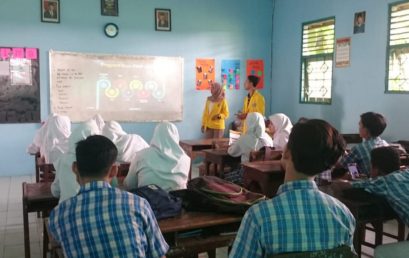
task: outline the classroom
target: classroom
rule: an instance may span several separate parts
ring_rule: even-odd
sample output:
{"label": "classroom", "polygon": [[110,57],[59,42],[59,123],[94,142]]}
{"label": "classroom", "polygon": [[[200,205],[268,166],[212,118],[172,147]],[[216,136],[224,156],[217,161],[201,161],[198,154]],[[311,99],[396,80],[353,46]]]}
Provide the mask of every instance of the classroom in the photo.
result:
{"label": "classroom", "polygon": [[[409,125],[406,114],[409,103],[406,99],[409,87],[403,78],[406,88],[398,91],[389,89],[388,73],[390,22],[391,5],[403,1],[391,0],[302,0],[213,0],[165,1],[119,0],[116,15],[102,14],[101,0],[85,1],[81,0],[58,1],[58,19],[47,18],[42,10],[44,0],[0,0],[0,47],[21,48],[38,48],[40,100],[40,121],[29,123],[0,123],[0,140],[3,150],[0,160],[0,177],[9,178],[7,182],[13,181],[14,177],[34,176],[33,159],[26,151],[42,121],[46,120],[50,114],[50,51],[60,51],[131,56],[146,56],[179,57],[183,59],[182,88],[181,98],[183,109],[180,121],[174,121],[181,139],[199,139],[203,137],[200,128],[203,106],[210,91],[196,89],[196,59],[215,59],[215,81],[221,81],[222,60],[240,60],[240,88],[224,91],[229,104],[230,115],[226,122],[226,127],[233,122],[235,113],[240,111],[247,93],[243,85],[246,78],[246,60],[264,60],[264,87],[258,91],[265,97],[265,117],[275,113],[285,113],[294,123],[301,117],[325,119],[342,133],[358,133],[359,114],[370,111],[381,113],[386,118],[388,126],[381,137],[389,142],[408,139]],[[326,72],[325,99],[313,98],[309,102],[303,91],[303,79],[308,72],[303,66],[303,52],[303,29],[305,25],[331,19],[334,36],[333,49],[329,53],[329,65],[331,72]],[[149,142],[157,122],[122,122],[125,132],[138,134]],[[169,29],[161,30],[155,22],[155,9],[169,10],[171,19]],[[107,23],[116,24],[118,35],[111,37],[103,32]],[[354,32],[357,18],[364,16],[364,30]],[[7,199],[0,199],[0,213],[6,214]],[[0,258],[4,257],[4,246],[0,242]],[[2,182],[1,187],[9,188],[9,183]]]}

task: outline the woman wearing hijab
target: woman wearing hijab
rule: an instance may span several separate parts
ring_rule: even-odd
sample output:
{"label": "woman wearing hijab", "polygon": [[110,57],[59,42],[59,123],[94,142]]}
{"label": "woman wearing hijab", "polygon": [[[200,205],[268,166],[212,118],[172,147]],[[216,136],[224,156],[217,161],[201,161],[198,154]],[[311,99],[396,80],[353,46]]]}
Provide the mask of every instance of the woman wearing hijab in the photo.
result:
{"label": "woman wearing hijab", "polygon": [[[264,118],[261,114],[256,112],[253,112],[248,114],[245,121],[246,125],[246,130],[245,134],[241,135],[238,140],[231,145],[228,149],[228,154],[232,156],[237,157],[241,156],[241,164],[249,161],[250,152],[259,150],[263,147],[273,147],[273,141],[269,135],[265,131],[265,123]],[[243,172],[241,168],[240,168],[225,175],[225,179],[234,183],[240,184],[242,181],[242,176]]]}
{"label": "woman wearing hijab", "polygon": [[124,131],[119,123],[115,121],[106,122],[102,131],[102,135],[106,136],[108,138],[117,146],[118,152],[117,161],[122,162],[131,162],[134,157],[136,152],[149,147],[145,140],[140,136],[136,134],[128,134]]}
{"label": "woman wearing hijab", "polygon": [[275,149],[279,150],[283,150],[287,143],[293,126],[290,120],[285,114],[281,113],[277,113],[272,115],[269,117],[270,122],[269,127],[270,131],[273,136],[273,140]]}
{"label": "woman wearing hijab", "polygon": [[71,133],[71,122],[69,117],[60,115],[54,115],[48,119],[46,132],[43,139],[43,143],[40,148],[41,155],[44,159],[45,163],[50,164],[54,164],[60,156],[68,150],[68,138]]}
{"label": "woman wearing hijab", "polygon": [[61,202],[76,195],[80,187],[78,183],[75,175],[72,170],[72,163],[76,160],[75,153],[76,144],[81,140],[86,139],[88,136],[98,134],[99,130],[97,125],[94,120],[88,120],[88,121],[78,125],[72,132],[68,140],[68,151],[60,157],[57,161],[55,165],[56,172],[56,176],[54,181],[51,186],[51,191],[54,197],[59,197],[59,202]]}
{"label": "woman wearing hijab", "polygon": [[38,152],[40,152],[41,146],[43,144],[47,131],[48,126],[48,122],[51,118],[55,116],[55,115],[53,112],[46,120],[41,123],[41,127],[36,131],[33,141],[27,148],[27,152],[31,154],[35,154]]}
{"label": "woman wearing hijab", "polygon": [[179,136],[178,131],[175,125],[169,122],[162,122],[157,125],[152,138],[150,147],[142,150],[136,154],[134,159],[131,163],[129,171],[124,181],[127,188],[131,189],[151,184],[155,184],[167,191],[182,189],[185,189],[188,177],[190,166],[190,159],[179,145]]}
{"label": "woman wearing hijab", "polygon": [[216,82],[211,84],[211,93],[212,95],[207,98],[202,118],[202,124],[201,129],[202,133],[205,133],[205,138],[222,138],[224,134],[225,124],[225,119],[229,117],[229,112],[228,107],[223,88],[219,83]]}

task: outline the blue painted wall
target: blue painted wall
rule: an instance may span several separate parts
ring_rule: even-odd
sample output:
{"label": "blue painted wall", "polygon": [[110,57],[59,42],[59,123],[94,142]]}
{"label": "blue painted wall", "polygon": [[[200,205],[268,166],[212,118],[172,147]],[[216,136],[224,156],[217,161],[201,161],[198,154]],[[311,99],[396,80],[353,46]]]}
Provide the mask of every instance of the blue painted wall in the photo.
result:
{"label": "blue painted wall", "polygon": [[[220,65],[222,59],[241,59],[241,70],[245,72],[245,60],[252,58],[265,60],[265,83],[267,87],[262,91],[267,101],[267,113],[269,113],[269,106],[271,78],[271,41],[273,0],[220,0],[175,0],[171,1],[159,0],[152,1],[136,0],[119,0],[119,17],[100,16],[100,0],[77,0],[61,1],[61,24],[44,23],[40,22],[40,0],[0,0],[0,46],[9,46],[36,47],[40,49],[41,119],[46,119],[49,113],[49,74],[48,49],[63,51],[127,54],[134,55],[147,55],[180,56],[184,58],[184,108],[183,121],[177,124],[181,137],[186,139],[199,138],[201,115],[208,92],[199,92],[194,89],[194,66],[196,58],[216,58],[216,79],[220,79]],[[11,175],[33,174],[34,165],[33,160],[24,150],[30,143],[39,124],[0,124],[0,141],[2,149],[0,157],[0,176]],[[155,32],[154,27],[154,8],[169,8],[172,12],[172,32]],[[153,123],[128,123],[123,125],[124,129],[130,133],[139,133],[149,142],[154,127]],[[240,110],[246,92],[242,89],[238,91],[227,91],[227,97],[232,114]],[[107,38],[103,32],[103,25],[108,22],[115,22],[120,28],[119,36],[113,39]],[[246,78],[242,72],[242,82]],[[233,114],[228,121],[232,121]],[[283,9],[288,8],[282,4]]]}
{"label": "blue painted wall", "polygon": [[[292,0],[274,0],[275,5],[273,27],[273,66],[271,107],[273,112],[286,112],[294,121],[302,116],[309,117],[324,118],[332,123],[343,132],[358,132],[359,114],[368,111],[374,111],[384,114],[388,121],[388,126],[384,133],[384,137],[389,140],[409,139],[409,126],[407,113],[409,109],[409,96],[405,94],[385,94],[386,58],[388,19],[388,4],[396,1],[389,0],[310,0],[306,1]],[[302,23],[331,16],[335,16],[336,20],[335,30],[336,38],[351,37],[351,65],[346,68],[334,68],[332,105],[321,105],[299,104],[301,44]],[[353,26],[354,12],[366,11],[366,17],[365,34],[353,34]]]}

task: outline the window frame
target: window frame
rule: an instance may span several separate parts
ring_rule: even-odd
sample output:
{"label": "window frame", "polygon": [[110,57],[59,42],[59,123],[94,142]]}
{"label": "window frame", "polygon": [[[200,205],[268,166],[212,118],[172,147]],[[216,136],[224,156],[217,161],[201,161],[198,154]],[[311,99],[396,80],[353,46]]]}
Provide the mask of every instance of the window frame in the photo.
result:
{"label": "window frame", "polygon": [[[335,16],[329,16],[331,17],[327,17],[315,20],[304,22],[301,25],[301,47],[300,70],[300,80],[299,93],[298,91],[299,97],[299,103],[302,104],[325,105],[331,105],[332,103],[332,95],[333,83],[334,69],[335,44],[336,40],[335,33],[336,33],[335,28],[336,20]],[[330,56],[328,55],[332,55],[331,78],[331,86],[330,84],[331,94],[329,100],[330,101],[309,101],[303,100],[303,96],[302,98],[303,92],[303,74],[305,71],[303,67],[304,60],[308,60],[309,58],[313,59],[319,57],[326,56]],[[304,26],[311,24],[316,23],[323,21],[327,21],[325,20],[333,20],[334,22],[334,39],[333,52],[329,54],[322,53],[320,54],[308,56],[303,56],[304,32]]]}
{"label": "window frame", "polygon": [[409,43],[404,45],[399,45],[399,47],[393,46],[391,47],[390,43],[391,31],[391,27],[392,9],[395,5],[396,6],[407,3],[408,4],[409,4],[409,0],[401,0],[403,1],[392,2],[394,3],[389,3],[388,8],[388,17],[387,38],[386,59],[386,64],[385,85],[385,89],[384,93],[389,94],[409,94],[409,90],[390,90],[389,87],[389,75],[390,55],[390,50],[394,48],[398,49],[403,48],[409,48]]}

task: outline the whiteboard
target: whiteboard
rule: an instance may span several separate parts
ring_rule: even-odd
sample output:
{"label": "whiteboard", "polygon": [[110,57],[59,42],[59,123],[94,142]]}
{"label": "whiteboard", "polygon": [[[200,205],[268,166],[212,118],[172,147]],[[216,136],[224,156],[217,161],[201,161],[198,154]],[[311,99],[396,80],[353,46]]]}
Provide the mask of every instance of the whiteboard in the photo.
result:
{"label": "whiteboard", "polygon": [[172,121],[182,121],[183,103],[183,58],[179,57],[141,56],[64,52],[50,50],[49,54],[50,66],[50,104],[51,112],[69,116],[74,123],[87,120],[99,112],[106,121],[112,120],[128,122],[155,121],[167,120]]}

